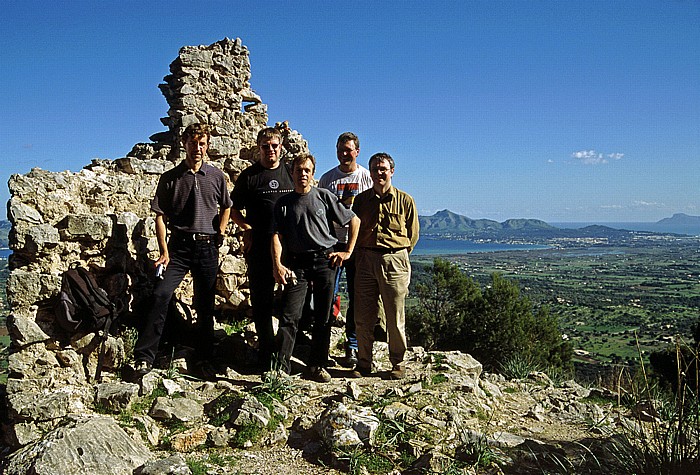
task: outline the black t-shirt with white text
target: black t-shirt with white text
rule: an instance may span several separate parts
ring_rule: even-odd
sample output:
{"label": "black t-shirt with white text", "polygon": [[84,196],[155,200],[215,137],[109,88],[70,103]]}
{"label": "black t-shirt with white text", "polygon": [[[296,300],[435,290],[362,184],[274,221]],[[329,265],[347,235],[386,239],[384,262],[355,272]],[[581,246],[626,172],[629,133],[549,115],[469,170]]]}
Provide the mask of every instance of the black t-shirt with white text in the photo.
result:
{"label": "black t-shirt with white text", "polygon": [[278,198],[292,191],[294,187],[290,171],[286,164],[282,163],[275,169],[267,169],[258,162],[243,170],[235,183],[231,196],[233,203],[233,208],[239,210],[246,209],[246,220],[253,228],[255,234],[263,233],[268,235],[272,233],[273,209]]}

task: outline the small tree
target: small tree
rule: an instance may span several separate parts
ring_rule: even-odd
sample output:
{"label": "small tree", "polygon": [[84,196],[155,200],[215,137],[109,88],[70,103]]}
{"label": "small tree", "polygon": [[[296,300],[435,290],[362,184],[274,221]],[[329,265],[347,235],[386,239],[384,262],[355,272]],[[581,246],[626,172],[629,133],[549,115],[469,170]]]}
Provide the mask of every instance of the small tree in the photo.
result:
{"label": "small tree", "polygon": [[528,341],[530,331],[536,327],[532,313],[532,305],[528,299],[520,296],[520,292],[516,284],[505,279],[499,274],[492,274],[491,283],[483,292],[483,303],[481,311],[471,313],[463,323],[463,333],[466,350],[475,357],[487,367],[497,367],[499,363],[506,361],[516,356],[531,357],[530,345]]}
{"label": "small tree", "polygon": [[539,308],[535,314],[529,299],[521,295],[517,284],[493,273],[490,284],[484,291],[455,265],[437,257],[428,269],[428,275],[415,286],[419,304],[409,310],[407,317],[407,331],[412,343],[422,345],[429,349],[458,350],[469,353],[488,368],[495,369],[502,363],[514,357],[522,357],[535,364],[545,367],[551,366],[562,369],[569,369],[572,355],[572,347],[562,340],[557,317],[550,314],[547,307]]}
{"label": "small tree", "polygon": [[427,349],[436,349],[453,350],[460,349],[462,345],[460,333],[466,314],[481,303],[481,293],[478,285],[461,271],[457,266],[443,259],[435,258],[432,266],[427,268],[428,274],[422,281],[416,284],[415,289],[419,302],[417,307],[409,309],[407,321],[407,332],[410,336],[413,343],[423,346]]}

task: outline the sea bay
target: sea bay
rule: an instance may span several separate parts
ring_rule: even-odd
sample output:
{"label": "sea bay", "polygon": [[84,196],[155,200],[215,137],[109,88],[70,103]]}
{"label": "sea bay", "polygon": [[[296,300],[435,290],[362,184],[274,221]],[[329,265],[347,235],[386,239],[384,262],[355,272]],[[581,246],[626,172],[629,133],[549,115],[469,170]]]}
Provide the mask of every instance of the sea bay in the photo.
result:
{"label": "sea bay", "polygon": [[447,255],[477,253],[488,252],[530,250],[535,250],[548,249],[549,247],[544,245],[528,244],[513,244],[489,242],[478,242],[467,240],[439,239],[430,238],[420,238],[412,254],[413,255]]}

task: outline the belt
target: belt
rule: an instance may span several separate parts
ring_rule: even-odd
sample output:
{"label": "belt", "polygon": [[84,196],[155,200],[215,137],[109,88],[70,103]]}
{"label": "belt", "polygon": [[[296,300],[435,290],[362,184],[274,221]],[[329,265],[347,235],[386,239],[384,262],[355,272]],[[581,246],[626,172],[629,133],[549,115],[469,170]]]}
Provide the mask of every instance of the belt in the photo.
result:
{"label": "belt", "polygon": [[368,251],[377,253],[382,254],[391,254],[399,252],[407,248],[386,248],[368,247],[364,247],[361,249]]}
{"label": "belt", "polygon": [[330,252],[333,252],[333,247],[323,249],[314,251],[312,251],[297,253],[290,252],[290,257],[299,259],[317,257],[327,257]]}
{"label": "belt", "polygon": [[198,233],[191,233],[179,231],[174,231],[173,236],[179,239],[186,240],[190,240],[204,242],[209,242],[215,239],[216,235],[212,234]]}

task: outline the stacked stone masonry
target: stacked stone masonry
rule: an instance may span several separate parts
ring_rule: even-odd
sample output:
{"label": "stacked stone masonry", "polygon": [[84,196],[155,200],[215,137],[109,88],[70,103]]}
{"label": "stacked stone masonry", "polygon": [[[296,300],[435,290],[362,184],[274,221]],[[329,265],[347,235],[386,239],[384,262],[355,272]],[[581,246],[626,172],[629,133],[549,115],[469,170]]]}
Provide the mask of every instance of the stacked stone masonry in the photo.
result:
{"label": "stacked stone masonry", "polygon": [[[39,439],[66,415],[91,404],[94,396],[89,379],[97,363],[95,335],[66,335],[55,325],[52,305],[60,288],[62,273],[73,265],[92,269],[100,284],[120,307],[126,309],[126,319],[137,319],[147,306],[155,278],[153,264],[159,253],[150,204],[160,175],[177,164],[184,155],[180,145],[181,132],[191,123],[206,122],[212,127],[210,162],[226,172],[232,186],[241,171],[256,159],[255,139],[258,131],[267,124],[267,107],[252,89],[248,50],[239,40],[224,39],[210,46],[183,46],[160,87],[169,105],[167,117],[161,120],[169,130],[151,135],[152,142],[136,144],[125,157],[112,160],[94,160],[79,172],[50,172],[36,168],[23,175],[13,175],[9,182],[11,198],[8,204],[8,215],[12,225],[10,244],[12,251],[7,291],[11,314],[7,324],[12,338],[7,391],[7,420],[3,431],[8,446],[18,447]],[[216,306],[221,320],[236,320],[250,311],[246,272],[238,229],[231,223],[221,253],[221,267],[217,284]],[[296,154],[309,152],[306,141],[286,124],[281,125],[285,158],[290,161]],[[105,369],[118,368],[124,363],[123,341],[109,338]],[[186,279],[175,294],[184,303],[191,304],[191,281]]]}

